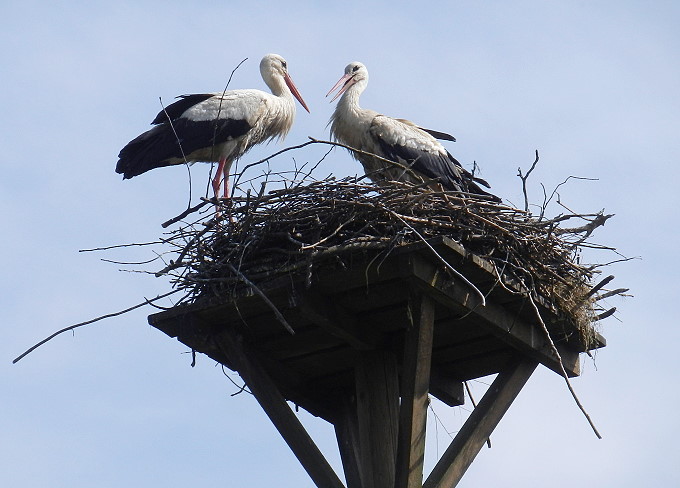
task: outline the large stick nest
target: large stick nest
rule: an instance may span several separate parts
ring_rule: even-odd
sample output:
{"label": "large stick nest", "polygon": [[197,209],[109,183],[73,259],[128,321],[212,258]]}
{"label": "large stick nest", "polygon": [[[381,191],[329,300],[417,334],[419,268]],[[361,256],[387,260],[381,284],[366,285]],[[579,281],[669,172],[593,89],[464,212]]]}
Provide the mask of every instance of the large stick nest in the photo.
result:
{"label": "large stick nest", "polygon": [[[323,266],[344,266],[351,256],[362,253],[380,257],[403,245],[445,235],[460,243],[468,251],[487,260],[495,267],[500,286],[512,284],[553,309],[558,315],[568,318],[581,330],[590,330],[591,322],[612,314],[614,309],[605,311],[596,304],[604,281],[594,287],[592,282],[598,265],[585,266],[578,263],[581,247],[593,230],[610,218],[600,213],[585,215],[561,215],[552,219],[531,216],[528,212],[486,199],[453,192],[435,191],[429,184],[417,185],[398,183],[379,186],[354,179],[336,179],[312,180],[307,177],[297,181],[284,181],[284,187],[267,191],[267,183],[262,184],[260,191],[220,202],[215,213],[209,212],[194,222],[181,225],[166,241],[175,246],[180,255],[158,274],[170,275],[174,286],[185,291],[185,302],[227,296],[239,287],[266,288],[267,281],[291,274],[302,276],[311,284],[316,270]],[[579,220],[577,227],[563,228],[564,223]],[[204,208],[213,206],[204,200]]]}

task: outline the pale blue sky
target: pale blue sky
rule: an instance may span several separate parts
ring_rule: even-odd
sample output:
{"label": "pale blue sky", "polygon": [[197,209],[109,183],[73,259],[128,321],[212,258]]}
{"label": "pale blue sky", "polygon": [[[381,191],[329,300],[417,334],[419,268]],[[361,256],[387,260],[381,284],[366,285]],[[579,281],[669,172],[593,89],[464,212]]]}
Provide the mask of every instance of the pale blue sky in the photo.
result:
{"label": "pale blue sky", "polygon": [[[202,486],[309,487],[313,485],[251,396],[240,394],[213,362],[201,356],[192,370],[186,348],[146,324],[147,308],[61,336],[13,366],[11,360],[29,346],[61,327],[123,308],[168,290],[168,281],[125,271],[99,258],[130,260],[149,258],[148,250],[124,250],[103,254],[79,253],[79,249],[156,239],[162,231],[160,223],[182,211],[188,200],[187,170],[182,167],[160,169],[124,182],[113,172],[119,149],[146,128],[160,108],[158,96],[168,103],[178,94],[222,90],[232,69],[246,56],[230,87],[265,89],[257,68],[262,54],[276,52],[287,58],[292,76],[313,113],[300,112],[286,142],[253,149],[242,162],[253,162],[285,146],[328,136],[326,124],[334,106],[323,97],[351,60],[365,63],[372,78],[361,105],[455,135],[459,141],[446,147],[467,166],[476,161],[495,193],[518,205],[522,203],[517,167],[529,167],[537,148],[542,160],[532,178],[534,202],[542,198],[539,182],[551,189],[570,175],[599,179],[571,183],[562,189],[562,199],[576,211],[616,213],[594,239],[640,259],[611,267],[617,286],[631,287],[634,299],[609,301],[620,311],[601,325],[608,344],[572,383],[605,439],[596,440],[558,375],[540,368],[492,435],[493,449],[483,449],[459,486],[600,487],[677,486],[678,382],[675,348],[680,338],[674,303],[678,298],[676,250],[680,141],[680,4],[673,1],[578,1],[332,2],[308,6],[301,2],[20,2],[0,5],[0,93],[1,201],[3,217],[2,342],[0,346],[0,385],[4,392],[0,408],[0,480],[3,486],[38,487]],[[334,464],[339,467],[332,430],[325,422],[300,414]],[[344,176],[361,172],[360,166],[339,149],[322,164],[321,172]],[[428,468],[450,438],[429,420]],[[434,406],[449,431],[459,429],[466,410]],[[323,147],[278,158],[275,166],[319,159]],[[205,185],[209,167],[196,165],[191,170],[196,195]],[[611,255],[588,255],[593,259],[611,260]],[[480,396],[485,385],[472,383]]]}

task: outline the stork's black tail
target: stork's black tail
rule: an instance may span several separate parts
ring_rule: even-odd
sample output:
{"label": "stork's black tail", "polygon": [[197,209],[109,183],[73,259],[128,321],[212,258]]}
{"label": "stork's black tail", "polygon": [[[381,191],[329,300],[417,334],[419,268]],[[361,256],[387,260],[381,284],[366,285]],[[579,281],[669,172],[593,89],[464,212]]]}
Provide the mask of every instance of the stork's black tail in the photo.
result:
{"label": "stork's black tail", "polygon": [[454,190],[461,190],[464,192],[484,196],[495,202],[500,203],[502,200],[498,197],[487,191],[481,188],[480,184],[486,188],[490,188],[489,183],[483,179],[475,176],[467,170],[447,151],[448,157],[458,169],[460,172],[460,189],[456,188],[448,188]]}
{"label": "stork's black tail", "polygon": [[160,124],[143,133],[128,143],[119,153],[119,159],[116,166],[116,173],[123,174],[123,178],[127,179],[137,176],[155,168],[179,164],[183,162],[182,153],[176,138],[169,124]]}

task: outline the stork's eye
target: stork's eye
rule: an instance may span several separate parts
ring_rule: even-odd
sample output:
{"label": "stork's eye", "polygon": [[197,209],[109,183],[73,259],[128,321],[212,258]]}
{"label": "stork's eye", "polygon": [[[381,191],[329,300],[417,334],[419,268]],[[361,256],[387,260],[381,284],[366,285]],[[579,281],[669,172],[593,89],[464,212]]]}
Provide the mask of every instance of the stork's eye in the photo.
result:
{"label": "stork's eye", "polygon": [[287,67],[287,63],[286,61],[282,61],[282,65],[285,70]]}
{"label": "stork's eye", "polygon": [[352,71],[355,72],[359,70],[359,66],[357,65],[358,66],[354,66]]}

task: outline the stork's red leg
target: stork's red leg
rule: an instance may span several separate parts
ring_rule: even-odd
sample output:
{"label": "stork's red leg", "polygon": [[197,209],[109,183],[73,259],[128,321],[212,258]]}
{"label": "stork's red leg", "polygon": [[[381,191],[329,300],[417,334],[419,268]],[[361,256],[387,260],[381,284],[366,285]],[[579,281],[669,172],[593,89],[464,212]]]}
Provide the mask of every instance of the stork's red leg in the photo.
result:
{"label": "stork's red leg", "polygon": [[220,185],[223,173],[223,170],[226,162],[226,158],[220,158],[216,172],[212,182],[213,189],[214,191],[214,195],[216,199],[219,197],[219,193]]}
{"label": "stork's red leg", "polygon": [[[223,167],[223,180],[224,184],[223,191],[223,195],[225,199],[230,198],[229,181],[229,165],[224,164]],[[226,164],[226,159],[225,162]]]}
{"label": "stork's red leg", "polygon": [[219,192],[221,180],[223,176],[224,171],[226,162],[226,158],[220,158],[218,163],[218,167],[215,175],[212,181],[212,186],[214,191],[214,195],[216,199],[219,197]]}

